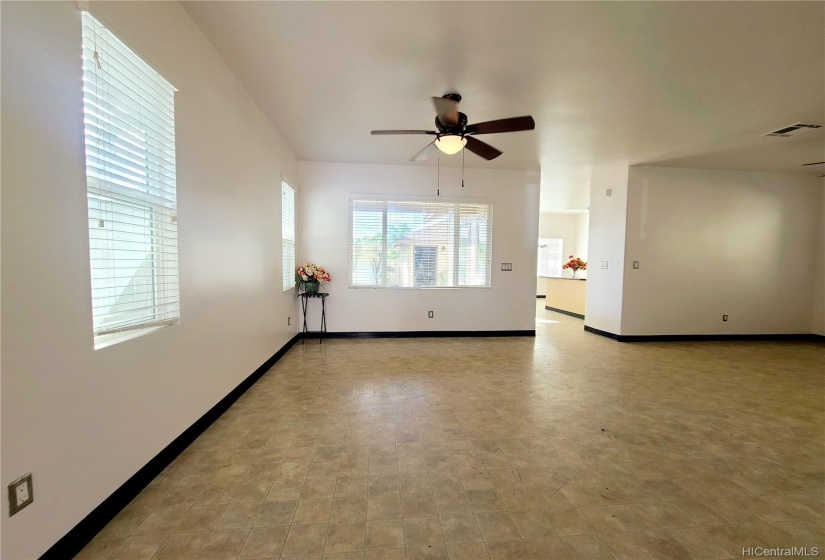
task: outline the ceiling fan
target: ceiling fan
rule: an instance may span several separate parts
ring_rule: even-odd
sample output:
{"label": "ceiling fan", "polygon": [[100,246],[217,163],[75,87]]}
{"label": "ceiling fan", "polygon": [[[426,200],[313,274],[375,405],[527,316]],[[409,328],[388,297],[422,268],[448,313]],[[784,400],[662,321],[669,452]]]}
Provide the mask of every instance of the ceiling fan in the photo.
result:
{"label": "ceiling fan", "polygon": [[418,134],[435,135],[435,139],[413,157],[410,161],[419,161],[427,159],[439,151],[449,155],[457,153],[465,148],[487,160],[492,160],[503,153],[488,144],[477,139],[475,135],[533,130],[536,124],[531,116],[523,116],[469,124],[466,114],[458,112],[458,105],[461,100],[461,95],[457,93],[448,93],[440,97],[431,97],[437,113],[435,120],[436,130],[373,130],[370,134],[377,135]]}

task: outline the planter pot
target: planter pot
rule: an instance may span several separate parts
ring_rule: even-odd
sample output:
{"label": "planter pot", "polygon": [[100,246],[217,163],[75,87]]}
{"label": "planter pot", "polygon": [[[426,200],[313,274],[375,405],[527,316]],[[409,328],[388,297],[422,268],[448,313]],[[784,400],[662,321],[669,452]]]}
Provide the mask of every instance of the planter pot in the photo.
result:
{"label": "planter pot", "polygon": [[303,285],[305,293],[317,293],[319,289],[319,282],[304,282]]}

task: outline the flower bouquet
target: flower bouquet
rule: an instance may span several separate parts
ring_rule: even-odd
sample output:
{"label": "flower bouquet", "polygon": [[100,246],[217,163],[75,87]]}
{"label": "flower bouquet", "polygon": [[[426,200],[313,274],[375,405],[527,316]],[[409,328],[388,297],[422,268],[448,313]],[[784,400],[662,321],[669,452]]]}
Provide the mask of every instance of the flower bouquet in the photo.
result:
{"label": "flower bouquet", "polygon": [[579,258],[572,255],[570,255],[568,259],[572,259],[566,263],[561,267],[564,269],[572,269],[572,274],[571,278],[575,279],[578,270],[587,270],[587,262],[583,261]]}
{"label": "flower bouquet", "polygon": [[320,284],[325,284],[331,281],[330,274],[322,267],[311,263],[307,263],[298,267],[296,273],[296,285],[299,291],[302,286],[305,293],[317,293]]}

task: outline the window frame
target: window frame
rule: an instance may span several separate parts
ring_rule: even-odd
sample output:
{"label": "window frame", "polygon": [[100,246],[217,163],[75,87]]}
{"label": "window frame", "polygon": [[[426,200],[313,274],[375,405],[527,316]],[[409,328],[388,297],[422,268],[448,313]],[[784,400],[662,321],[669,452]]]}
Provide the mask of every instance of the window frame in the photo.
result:
{"label": "window frame", "polygon": [[[494,235],[493,228],[494,206],[493,200],[489,198],[451,197],[430,197],[401,195],[397,196],[379,195],[367,195],[349,194],[348,199],[348,289],[422,290],[489,289],[493,288],[493,245]],[[387,276],[382,273],[383,285],[353,285],[353,228],[354,224],[353,213],[353,205],[355,201],[366,202],[374,202],[383,204],[382,213],[382,270],[386,270],[387,260],[387,231],[388,223],[387,204],[392,202],[431,204],[429,203],[452,204],[456,206],[454,214],[455,226],[453,230],[452,246],[454,251],[454,263],[453,278],[455,285],[445,286],[387,286]],[[461,204],[470,205],[487,205],[487,232],[488,246],[486,281],[485,285],[458,285],[458,280],[461,275],[460,264],[460,213],[459,209]]]}

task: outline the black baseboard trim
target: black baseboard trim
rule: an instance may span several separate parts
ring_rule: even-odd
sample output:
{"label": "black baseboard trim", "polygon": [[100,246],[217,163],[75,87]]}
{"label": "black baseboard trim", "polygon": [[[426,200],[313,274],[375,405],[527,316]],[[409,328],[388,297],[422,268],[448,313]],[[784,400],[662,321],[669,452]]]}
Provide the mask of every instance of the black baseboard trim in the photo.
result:
{"label": "black baseboard trim", "polygon": [[41,556],[39,560],[63,560],[74,557],[78,553],[130,502],[176,458],[227,410],[285,354],[302,336],[298,333],[241,383],[138,471]]}
{"label": "black baseboard trim", "polygon": [[582,319],[586,318],[584,315],[556,308],[549,306],[545,306],[545,309],[551,311]]}
{"label": "black baseboard trim", "polygon": [[616,340],[620,342],[668,342],[697,341],[794,341],[825,342],[825,336],[813,334],[725,334],[703,335],[619,335],[585,325],[584,330],[588,332]]}
{"label": "black baseboard trim", "polygon": [[537,299],[546,298],[546,295],[536,295],[536,297]]}
{"label": "black baseboard trim", "polygon": [[535,337],[537,331],[533,330],[506,330],[502,331],[406,331],[384,332],[329,332],[321,334],[317,332],[304,333],[304,338],[311,339],[316,339],[320,338],[329,339],[379,338],[423,338],[446,337]]}

